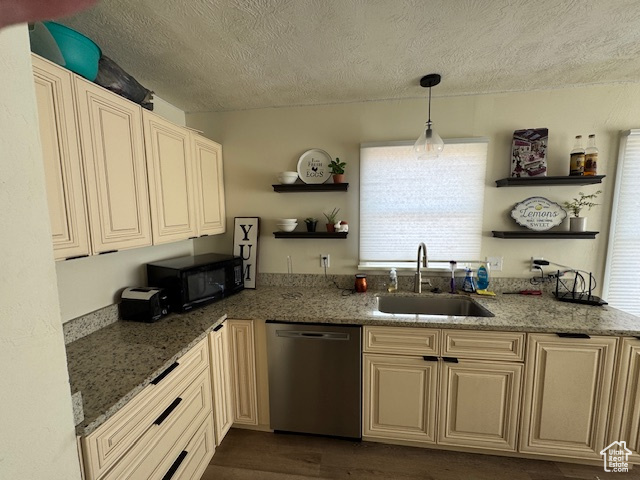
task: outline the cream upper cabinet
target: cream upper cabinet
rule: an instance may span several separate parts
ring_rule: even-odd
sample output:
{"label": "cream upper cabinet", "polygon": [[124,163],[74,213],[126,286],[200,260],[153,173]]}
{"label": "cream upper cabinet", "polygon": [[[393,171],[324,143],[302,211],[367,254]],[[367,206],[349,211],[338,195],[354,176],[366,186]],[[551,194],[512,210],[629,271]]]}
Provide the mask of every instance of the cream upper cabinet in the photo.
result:
{"label": "cream upper cabinet", "polygon": [[159,116],[144,110],[143,115],[146,157],[149,183],[150,206],[152,221],[153,243],[158,244],[186,239],[197,235],[197,217],[194,193],[195,188],[194,167],[189,131],[171,123]]}
{"label": "cream upper cabinet", "polygon": [[224,233],[226,229],[225,218],[225,203],[223,174],[222,145],[198,135],[191,133],[194,160],[195,164],[195,196],[197,207],[197,231],[199,236]]}
{"label": "cream upper cabinet", "polygon": [[32,61],[39,120],[39,128],[43,154],[47,196],[51,225],[54,254],[56,260],[89,255],[90,251],[87,216],[81,163],[80,142],[77,135],[75,109],[73,99],[73,73],[32,54]]}
{"label": "cream upper cabinet", "polygon": [[606,446],[606,430],[609,413],[609,401],[612,384],[615,356],[618,339],[613,337],[570,338],[551,334],[530,334],[527,347],[526,373],[520,441],[520,452],[586,459],[601,459],[599,451]]}
{"label": "cream upper cabinet", "polygon": [[74,75],[76,90],[80,133],[82,141],[91,237],[94,253],[151,245],[151,230],[149,210],[149,199],[143,137],[141,107],[79,77]]}
{"label": "cream upper cabinet", "polygon": [[257,382],[255,355],[254,324],[252,320],[243,320],[233,319],[226,322],[229,328],[230,363],[231,371],[234,424],[258,425]]}
{"label": "cream upper cabinet", "polygon": [[229,326],[224,322],[210,333],[209,337],[211,357],[212,373],[213,403],[216,437],[216,446],[220,444],[233,423],[234,418],[233,411],[232,386],[229,353]]}
{"label": "cream upper cabinet", "polygon": [[640,450],[640,339],[634,338],[623,338],[621,345],[621,352],[618,364],[610,433],[607,441],[607,445],[615,441],[625,441],[627,446],[633,453],[628,459],[635,463],[640,462],[638,457]]}
{"label": "cream upper cabinet", "polygon": [[[522,380],[523,365],[518,363],[463,360],[455,363],[443,361],[442,366],[440,396],[438,443],[444,445],[460,446],[505,451],[515,451],[518,427],[520,395]],[[465,332],[469,335],[477,332]]]}
{"label": "cream upper cabinet", "polygon": [[363,379],[363,438],[368,439],[386,439],[417,442],[431,444],[436,443],[436,431],[438,362],[435,356],[430,362],[421,357],[408,357],[365,353],[363,357],[364,374]]}

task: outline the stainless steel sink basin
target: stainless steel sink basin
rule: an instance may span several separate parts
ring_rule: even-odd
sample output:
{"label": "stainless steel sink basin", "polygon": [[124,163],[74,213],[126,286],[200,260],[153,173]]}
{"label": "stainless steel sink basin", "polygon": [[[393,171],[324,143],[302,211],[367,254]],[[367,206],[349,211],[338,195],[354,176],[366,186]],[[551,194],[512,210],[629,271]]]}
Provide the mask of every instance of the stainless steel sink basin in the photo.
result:
{"label": "stainless steel sink basin", "polygon": [[395,314],[423,314],[428,315],[461,316],[492,317],[495,316],[488,310],[470,298],[466,297],[449,297],[443,296],[427,297],[379,296],[377,299],[377,309],[381,312]]}

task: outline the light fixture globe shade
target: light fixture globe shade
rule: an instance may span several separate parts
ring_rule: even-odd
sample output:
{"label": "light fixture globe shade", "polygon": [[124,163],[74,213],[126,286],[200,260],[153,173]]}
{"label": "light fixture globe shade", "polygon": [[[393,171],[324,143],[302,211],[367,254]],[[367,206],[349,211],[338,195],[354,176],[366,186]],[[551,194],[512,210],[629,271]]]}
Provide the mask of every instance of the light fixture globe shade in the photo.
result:
{"label": "light fixture globe shade", "polygon": [[417,157],[418,159],[438,157],[444,148],[444,143],[440,136],[429,126],[427,129],[423,130],[422,134],[415,143],[413,147],[413,152]]}

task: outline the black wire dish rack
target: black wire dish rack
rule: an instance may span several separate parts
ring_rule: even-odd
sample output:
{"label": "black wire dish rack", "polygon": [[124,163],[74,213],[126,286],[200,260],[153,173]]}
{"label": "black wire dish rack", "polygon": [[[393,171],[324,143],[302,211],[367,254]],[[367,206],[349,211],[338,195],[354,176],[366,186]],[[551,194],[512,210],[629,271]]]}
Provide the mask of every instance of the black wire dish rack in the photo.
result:
{"label": "black wire dish rack", "polygon": [[[592,294],[593,290],[596,286],[596,282],[591,272],[583,272],[576,270],[570,270],[562,272],[558,269],[556,279],[556,286],[554,294],[557,300],[567,302],[587,305],[600,306],[609,304],[601,298]],[[566,280],[560,279],[566,273],[574,273],[573,279]],[[583,274],[588,273],[588,283]]]}

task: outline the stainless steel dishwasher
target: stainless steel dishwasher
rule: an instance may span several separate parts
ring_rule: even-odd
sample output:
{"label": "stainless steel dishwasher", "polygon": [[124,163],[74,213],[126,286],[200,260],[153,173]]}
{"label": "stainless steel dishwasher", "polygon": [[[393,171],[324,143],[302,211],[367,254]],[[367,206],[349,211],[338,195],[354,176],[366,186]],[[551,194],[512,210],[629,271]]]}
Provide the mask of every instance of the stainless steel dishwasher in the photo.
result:
{"label": "stainless steel dishwasher", "polygon": [[289,323],[268,320],[266,324],[269,374],[270,426],[275,431],[297,432],[354,438],[361,438],[362,399],[361,336],[361,326]]}

